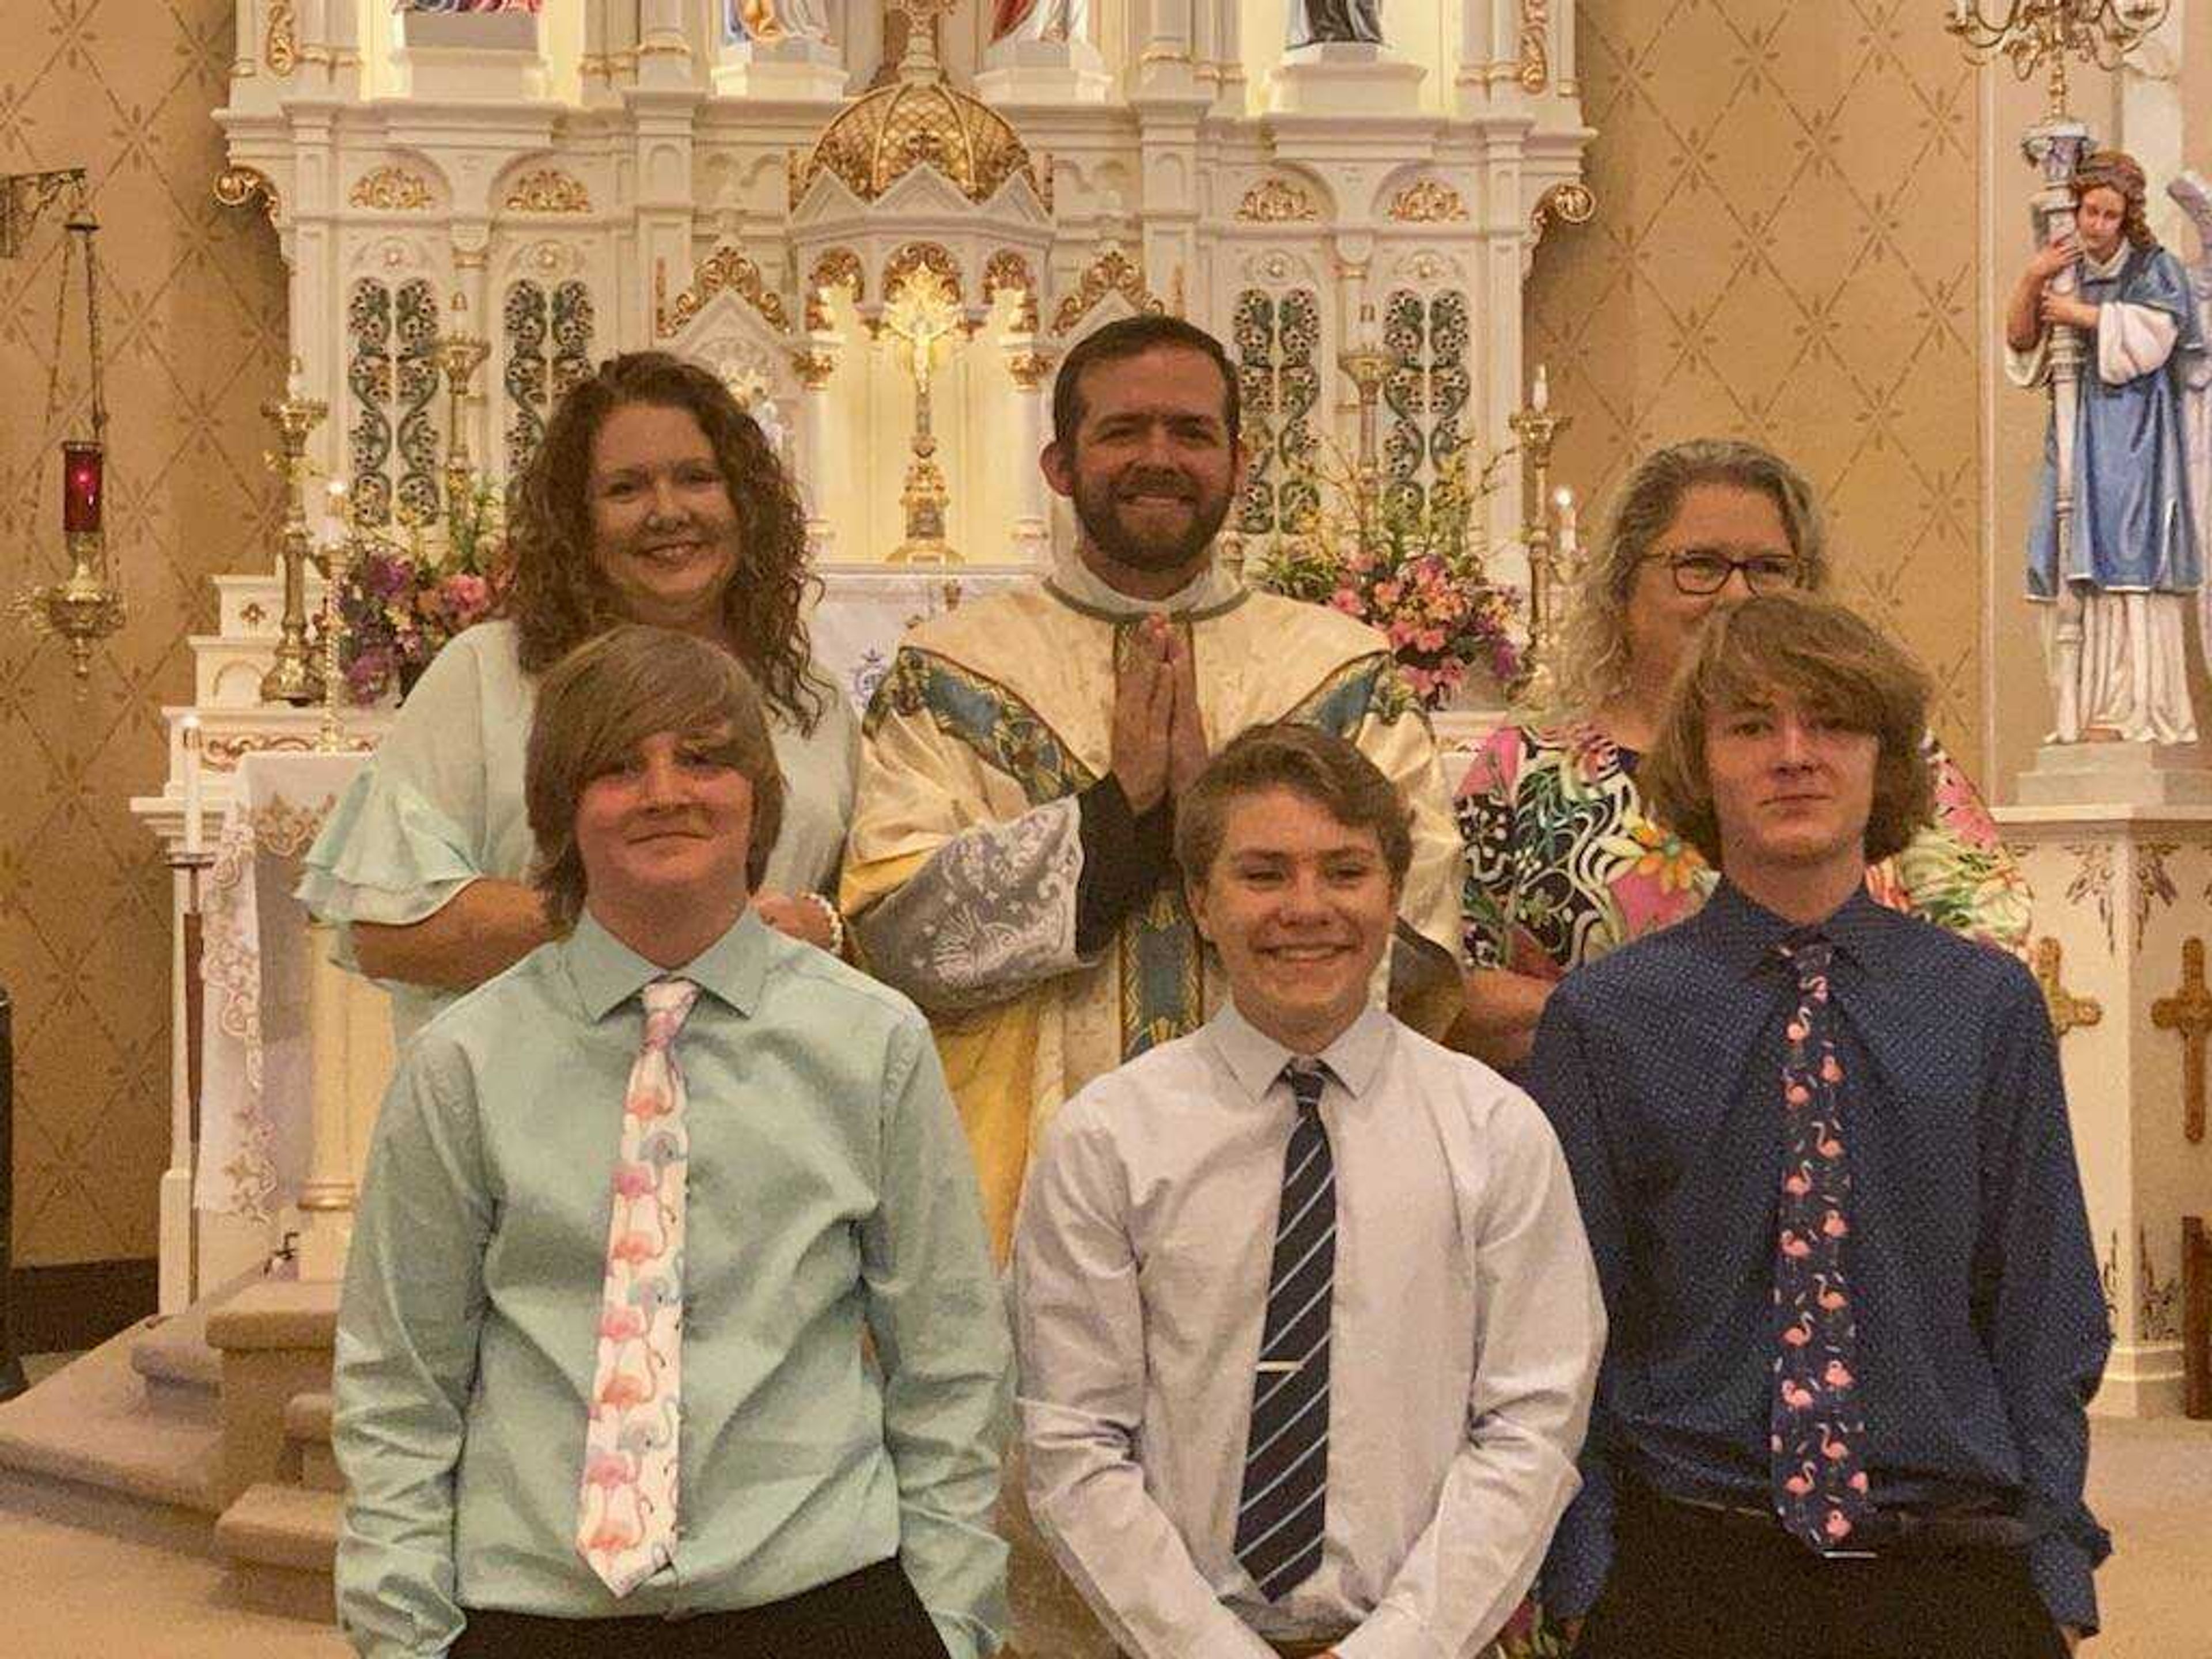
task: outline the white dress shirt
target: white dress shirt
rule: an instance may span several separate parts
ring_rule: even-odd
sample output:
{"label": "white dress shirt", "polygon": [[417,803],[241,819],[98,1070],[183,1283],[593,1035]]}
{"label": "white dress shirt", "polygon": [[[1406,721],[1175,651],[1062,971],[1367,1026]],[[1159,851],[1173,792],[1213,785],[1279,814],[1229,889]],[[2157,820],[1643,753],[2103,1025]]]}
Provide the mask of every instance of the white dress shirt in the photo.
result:
{"label": "white dress shirt", "polygon": [[1279,1603],[1266,1602],[1232,1553],[1285,1150],[1297,1109],[1281,1070],[1291,1052],[1257,1031],[1231,1005],[1203,1029],[1097,1079],[1064,1108],[1042,1141],[1016,1225],[1013,1280],[1029,1504],[1064,1568],[1125,1650],[1138,1659],[1267,1659],[1265,1638],[1334,1638],[1343,1659],[1463,1659],[1476,1654],[1517,1607],[1571,1497],[1605,1330],[1601,1299],[1566,1167],[1549,1125],[1527,1097],[1486,1067],[1370,1008],[1322,1055],[1332,1072],[1319,1109],[1333,1145],[1338,1212],[1330,1366],[1328,1510],[1322,1566]]}

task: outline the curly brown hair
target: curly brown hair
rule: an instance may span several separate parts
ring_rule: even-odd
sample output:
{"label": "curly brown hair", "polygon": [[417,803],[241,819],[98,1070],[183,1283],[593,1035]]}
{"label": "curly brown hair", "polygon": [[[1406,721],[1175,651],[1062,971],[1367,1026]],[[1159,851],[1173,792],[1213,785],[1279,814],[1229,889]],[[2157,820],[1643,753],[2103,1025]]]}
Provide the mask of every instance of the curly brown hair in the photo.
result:
{"label": "curly brown hair", "polygon": [[2128,243],[2140,250],[2160,246],[2147,220],[2148,179],[2140,163],[2127,152],[2113,149],[2093,151],[2079,165],[2070,182],[2071,192],[2077,204],[2091,189],[2107,188],[2119,197],[2124,204],[2123,230]]}
{"label": "curly brown hair", "polygon": [[562,398],[533,459],[514,484],[508,523],[515,577],[505,611],[518,625],[520,664],[526,673],[542,674],[578,645],[629,619],[595,557],[589,491],[593,448],[602,424],[619,408],[640,404],[687,410],[697,421],[717,458],[738,521],[742,555],[722,599],[726,635],[771,708],[810,734],[825,710],[829,690],[811,668],[811,640],[803,611],[819,583],[809,567],[804,511],[793,483],[758,426],[714,373],[665,352],[643,351],[617,355]]}

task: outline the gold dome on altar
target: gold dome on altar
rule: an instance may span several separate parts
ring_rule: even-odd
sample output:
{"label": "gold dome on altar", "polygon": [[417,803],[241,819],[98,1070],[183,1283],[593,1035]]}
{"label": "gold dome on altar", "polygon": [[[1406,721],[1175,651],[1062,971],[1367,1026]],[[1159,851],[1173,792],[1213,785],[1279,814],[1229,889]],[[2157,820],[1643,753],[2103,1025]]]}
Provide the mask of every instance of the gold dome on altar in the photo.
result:
{"label": "gold dome on altar", "polygon": [[1012,125],[986,104],[941,82],[902,80],[878,88],[840,112],[822,132],[793,178],[792,198],[798,202],[823,170],[837,175],[861,200],[873,202],[917,166],[932,165],[975,204],[988,201],[1009,179],[1032,167],[1029,150]]}

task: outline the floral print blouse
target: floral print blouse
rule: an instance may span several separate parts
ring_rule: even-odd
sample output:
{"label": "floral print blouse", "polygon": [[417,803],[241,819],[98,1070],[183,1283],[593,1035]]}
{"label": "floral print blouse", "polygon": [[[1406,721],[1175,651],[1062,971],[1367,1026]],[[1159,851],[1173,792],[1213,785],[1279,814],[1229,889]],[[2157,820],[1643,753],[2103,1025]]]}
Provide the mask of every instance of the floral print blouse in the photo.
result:
{"label": "floral print blouse", "polygon": [[[1463,947],[1468,965],[1552,979],[1696,911],[1718,879],[1695,848],[1648,816],[1633,773],[1638,757],[1587,722],[1551,727],[1501,726],[1487,738],[1455,792],[1454,806],[1467,857],[1462,902]],[[1930,734],[1923,742],[1935,779],[1936,817],[1901,853],[1869,868],[1867,885],[1878,901],[2021,956],[2029,930],[2029,890],[1974,786]]]}

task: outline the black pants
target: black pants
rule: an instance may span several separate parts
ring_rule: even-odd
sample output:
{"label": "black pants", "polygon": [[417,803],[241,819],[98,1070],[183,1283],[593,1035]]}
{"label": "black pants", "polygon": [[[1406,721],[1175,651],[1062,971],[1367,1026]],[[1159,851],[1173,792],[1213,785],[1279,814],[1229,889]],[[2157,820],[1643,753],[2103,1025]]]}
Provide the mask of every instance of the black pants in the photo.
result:
{"label": "black pants", "polygon": [[1574,1651],[1580,1659],[2065,1659],[2064,1640],[2030,1580],[2024,1551],[2006,1547],[1963,1547],[1856,1559],[1820,1559],[1773,1523],[1670,1502],[1631,1488],[1620,1494],[1613,1565]]}
{"label": "black pants", "polygon": [[656,1617],[563,1620],[495,1611],[466,1611],[465,1629],[447,1659],[946,1659],[946,1649],[895,1558],[781,1601],[754,1608],[674,1620]]}

